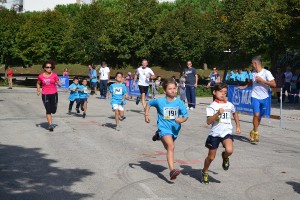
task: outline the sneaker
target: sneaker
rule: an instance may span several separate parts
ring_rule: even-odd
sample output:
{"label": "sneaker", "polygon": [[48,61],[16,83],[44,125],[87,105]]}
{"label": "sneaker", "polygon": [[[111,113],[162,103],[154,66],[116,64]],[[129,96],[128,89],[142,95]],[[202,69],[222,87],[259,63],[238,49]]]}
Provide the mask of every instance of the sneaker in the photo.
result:
{"label": "sneaker", "polygon": [[49,130],[51,133],[54,129],[54,126],[53,125],[49,125]]}
{"label": "sneaker", "polygon": [[170,178],[171,180],[175,180],[180,173],[180,170],[176,169],[173,169],[170,173]]}
{"label": "sneaker", "polygon": [[209,184],[209,177],[208,172],[206,172],[200,171],[202,172],[202,176],[201,181],[203,184]]}
{"label": "sneaker", "polygon": [[187,105],[186,109],[189,110],[189,107]]}
{"label": "sneaker", "polygon": [[116,131],[120,131],[120,126],[118,124],[116,127]]}
{"label": "sneaker", "polygon": [[77,113],[81,113],[80,112],[79,108],[76,108]]}
{"label": "sneaker", "polygon": [[254,142],[259,142],[259,136],[258,132],[254,132]]}
{"label": "sneaker", "polygon": [[118,120],[122,121],[127,118],[123,116],[118,118],[120,119]]}
{"label": "sneaker", "polygon": [[194,110],[196,108],[190,107],[189,110]]}
{"label": "sneaker", "polygon": [[68,114],[71,115],[71,110],[68,110]]}
{"label": "sneaker", "polygon": [[83,111],[83,116],[81,117],[85,118],[86,117],[86,113],[84,112]]}
{"label": "sneaker", "polygon": [[158,131],[156,131],[152,138],[153,141],[155,141],[159,140],[159,136]]}
{"label": "sneaker", "polygon": [[230,165],[229,160],[229,158],[224,158],[225,152],[222,152],[223,163],[222,164],[223,169],[226,171],[228,170]]}
{"label": "sneaker", "polygon": [[136,105],[138,105],[140,101],[140,96],[137,96],[136,103]]}

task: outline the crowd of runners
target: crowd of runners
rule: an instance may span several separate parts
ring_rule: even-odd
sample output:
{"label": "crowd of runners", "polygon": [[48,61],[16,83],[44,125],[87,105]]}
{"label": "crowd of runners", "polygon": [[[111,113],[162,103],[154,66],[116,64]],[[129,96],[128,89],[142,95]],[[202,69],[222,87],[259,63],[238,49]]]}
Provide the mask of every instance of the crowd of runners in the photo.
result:
{"label": "crowd of runners", "polygon": [[[188,120],[188,110],[194,110],[196,105],[196,99],[197,75],[191,61],[187,61],[187,67],[183,73],[179,84],[172,78],[163,81],[162,86],[165,96],[163,97],[146,101],[146,96],[149,90],[150,80],[156,78],[155,74],[148,66],[148,61],[144,59],[141,66],[137,69],[134,78],[133,85],[137,84],[141,94],[137,99],[136,104],[140,101],[143,107],[144,116],[146,124],[150,122],[149,111],[151,107],[155,107],[157,111],[157,130],[151,139],[154,141],[161,141],[167,152],[167,160],[170,172],[170,179],[173,180],[180,174],[180,170],[174,168],[174,154],[175,142],[178,137],[182,124]],[[225,149],[221,154],[223,159],[222,166],[224,170],[228,170],[230,165],[229,161],[229,157],[233,152],[233,140],[232,131],[233,127],[231,122],[232,116],[235,122],[237,134],[241,133],[239,118],[234,105],[226,100],[227,92],[227,85],[224,83],[218,83],[213,85],[212,90],[214,97],[214,101],[206,108],[207,124],[211,126],[205,145],[208,149],[208,153],[202,171],[202,183],[209,184],[208,168],[214,159],[220,142]],[[254,69],[253,80],[246,85],[238,88],[243,89],[252,85],[252,103],[254,112],[253,117],[253,128],[250,132],[250,136],[249,140],[252,142],[259,142],[259,137],[258,128],[262,117],[265,113],[267,104],[268,93],[269,87],[276,87],[275,79],[270,72],[262,67],[261,57],[257,56],[252,59],[252,65]],[[103,86],[99,97],[104,99],[108,98],[115,114],[116,130],[120,130],[119,121],[125,119],[124,112],[124,108],[128,94],[129,85],[124,84],[124,75],[120,72],[115,73],[115,82],[109,86],[108,93],[106,90],[110,75],[110,71],[106,64],[102,63],[98,79],[94,70],[90,70],[91,90],[93,94],[97,93],[96,86],[97,81]],[[55,67],[54,61],[46,61],[42,66],[44,72],[38,76],[37,87],[37,95],[42,94],[42,99],[46,112],[46,117],[49,124],[49,131],[53,131],[54,127],[52,124],[52,114],[56,114],[58,100],[58,96],[56,84],[61,86],[58,76],[52,71]],[[76,102],[76,113],[84,112],[82,116],[85,119],[87,111],[87,100],[90,94],[88,93],[87,80],[83,79],[79,82],[78,78],[74,77],[73,82],[69,87],[70,91],[68,112],[71,113],[74,102]],[[185,87],[186,93],[177,98],[177,90]],[[187,100],[187,106],[185,103],[185,97]],[[90,69],[95,69],[92,65]]]}

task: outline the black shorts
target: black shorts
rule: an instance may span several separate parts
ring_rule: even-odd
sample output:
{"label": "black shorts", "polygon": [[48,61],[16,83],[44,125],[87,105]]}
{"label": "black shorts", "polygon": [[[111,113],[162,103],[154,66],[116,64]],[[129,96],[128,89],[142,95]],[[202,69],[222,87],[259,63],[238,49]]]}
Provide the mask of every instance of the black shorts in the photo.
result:
{"label": "black shorts", "polygon": [[224,138],[218,137],[214,137],[210,135],[208,137],[206,141],[205,146],[209,149],[216,149],[218,148],[220,143],[224,141],[224,140],[229,138],[230,139],[233,141],[234,141],[233,136],[231,134],[227,134]]}
{"label": "black shorts", "polygon": [[42,99],[44,106],[46,110],[46,114],[55,114],[57,110],[58,98],[58,93],[54,93],[56,94],[42,94]]}
{"label": "black shorts", "polygon": [[140,92],[140,94],[144,93],[147,94],[149,89],[149,86],[146,86],[138,85]]}

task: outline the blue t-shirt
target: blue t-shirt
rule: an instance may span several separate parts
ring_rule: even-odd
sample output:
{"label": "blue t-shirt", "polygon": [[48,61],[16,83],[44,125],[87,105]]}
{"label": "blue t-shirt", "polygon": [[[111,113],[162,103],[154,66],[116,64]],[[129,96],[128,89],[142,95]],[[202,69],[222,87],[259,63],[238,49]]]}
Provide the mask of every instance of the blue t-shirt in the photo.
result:
{"label": "blue t-shirt", "polygon": [[125,98],[123,104],[122,103],[123,96],[127,93],[125,84],[120,84],[114,83],[110,85],[110,87],[109,92],[110,90],[111,97],[110,101],[111,105],[115,104],[122,105],[120,104],[125,105],[126,103],[126,102]]}
{"label": "blue t-shirt", "polygon": [[82,85],[78,85],[77,89],[78,87],[78,90],[79,98],[82,99],[88,98],[89,97],[88,90],[87,86]]}
{"label": "blue t-shirt", "polygon": [[218,78],[220,75],[218,74],[211,73],[210,76],[210,86],[212,86],[216,85],[216,82]]}
{"label": "blue t-shirt", "polygon": [[186,68],[184,72],[187,76],[184,78],[186,78],[186,82],[185,82],[187,86],[194,86],[196,82],[196,76],[195,78],[196,72],[195,68]]}
{"label": "blue t-shirt", "polygon": [[92,76],[91,81],[92,82],[94,83],[97,82],[97,71],[94,69],[93,68],[91,75]]}
{"label": "blue t-shirt", "polygon": [[242,74],[238,73],[236,76],[236,80],[241,82],[245,82],[246,77],[245,76],[244,72],[240,73]]}
{"label": "blue t-shirt", "polygon": [[188,113],[183,101],[177,98],[173,101],[169,102],[166,97],[155,99],[149,101],[147,105],[155,107],[157,110],[158,115],[157,120],[158,131],[162,134],[172,134],[176,138],[178,135],[181,128],[181,124],[177,123],[174,118],[179,118],[180,116],[184,117],[188,117]]}
{"label": "blue t-shirt", "polygon": [[68,87],[70,91],[69,99],[70,101],[74,101],[75,99],[79,98],[79,95],[77,90],[76,91],[72,91],[71,89],[76,88],[77,89],[78,83],[77,85],[74,83],[73,83]]}

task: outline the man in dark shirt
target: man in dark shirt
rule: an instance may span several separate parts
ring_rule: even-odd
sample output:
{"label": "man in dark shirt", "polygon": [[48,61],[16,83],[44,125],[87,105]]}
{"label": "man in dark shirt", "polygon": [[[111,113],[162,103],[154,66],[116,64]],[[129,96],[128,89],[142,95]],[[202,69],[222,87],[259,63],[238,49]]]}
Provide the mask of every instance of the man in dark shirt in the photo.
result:
{"label": "man in dark shirt", "polygon": [[188,109],[191,110],[195,109],[196,101],[196,90],[198,79],[198,77],[195,68],[192,67],[192,62],[190,61],[187,62],[187,67],[184,71],[184,75],[186,79],[186,96],[188,104]]}

